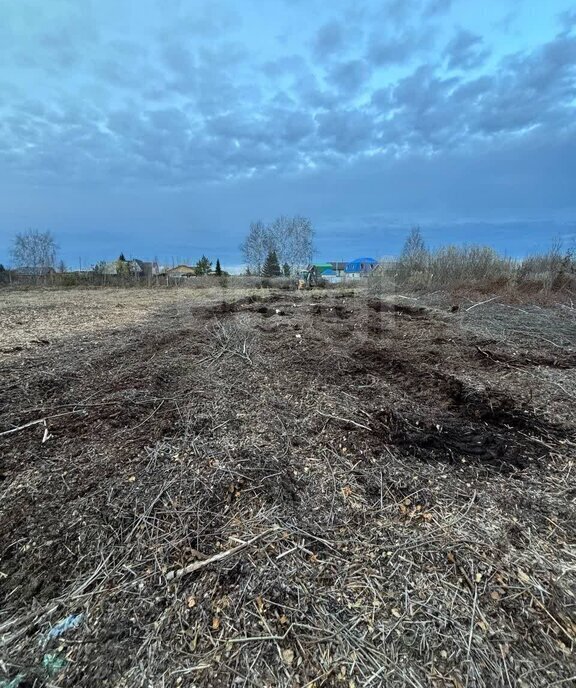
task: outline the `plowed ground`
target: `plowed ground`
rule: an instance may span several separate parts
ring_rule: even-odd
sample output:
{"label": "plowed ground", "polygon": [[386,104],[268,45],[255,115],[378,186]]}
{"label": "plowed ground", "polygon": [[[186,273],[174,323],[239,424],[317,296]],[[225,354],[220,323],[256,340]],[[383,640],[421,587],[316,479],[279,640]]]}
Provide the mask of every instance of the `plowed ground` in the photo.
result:
{"label": "plowed ground", "polygon": [[[576,352],[569,346],[533,340],[530,346],[465,330],[462,314],[337,292],[265,293],[256,297],[165,301],[136,325],[61,337],[9,353],[0,364],[0,685],[15,686],[537,686],[568,685],[575,676],[576,493],[574,404]],[[76,627],[49,635],[69,615],[79,615]],[[203,561],[198,570],[172,576],[176,570]]]}

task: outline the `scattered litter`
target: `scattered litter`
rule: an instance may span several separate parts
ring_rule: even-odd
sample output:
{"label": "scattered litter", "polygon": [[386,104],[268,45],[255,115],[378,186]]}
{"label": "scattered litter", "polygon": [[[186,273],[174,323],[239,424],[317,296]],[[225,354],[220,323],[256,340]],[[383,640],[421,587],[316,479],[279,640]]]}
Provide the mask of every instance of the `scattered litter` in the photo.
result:
{"label": "scattered litter", "polygon": [[49,675],[53,675],[57,673],[63,669],[67,663],[66,659],[56,654],[49,653],[44,655],[42,665],[45,670]]}
{"label": "scattered litter", "polygon": [[48,637],[50,639],[59,637],[66,632],[77,628],[81,624],[84,615],[81,612],[80,614],[70,615],[57,623],[48,633]]}
{"label": "scattered litter", "polygon": [[15,677],[9,680],[0,680],[0,688],[18,688],[22,682],[25,678],[25,674],[17,674]]}

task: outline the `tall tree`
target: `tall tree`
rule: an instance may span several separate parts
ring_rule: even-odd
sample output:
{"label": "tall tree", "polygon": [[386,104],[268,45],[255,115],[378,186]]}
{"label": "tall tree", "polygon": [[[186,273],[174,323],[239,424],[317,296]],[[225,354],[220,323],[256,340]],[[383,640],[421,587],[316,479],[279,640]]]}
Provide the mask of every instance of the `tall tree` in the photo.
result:
{"label": "tall tree", "polygon": [[414,272],[422,272],[426,270],[429,264],[430,257],[430,253],[424,241],[421,231],[419,227],[413,227],[406,240],[399,259],[399,268],[403,276],[407,276]]}
{"label": "tall tree", "polygon": [[246,263],[254,274],[260,274],[262,270],[267,255],[271,248],[270,241],[270,234],[267,228],[262,221],[258,220],[250,224],[249,232],[240,247]]}
{"label": "tall tree", "polygon": [[262,271],[262,276],[270,278],[275,277],[281,276],[281,271],[280,266],[277,255],[275,251],[270,251],[263,266]]}
{"label": "tall tree", "polygon": [[287,263],[291,269],[306,265],[311,262],[313,251],[313,240],[314,232],[310,220],[300,216],[290,217],[280,216],[266,226],[260,220],[251,224],[248,234],[241,247],[245,262],[254,274],[261,274],[266,260],[271,251],[275,252],[280,264]]}
{"label": "tall tree", "polygon": [[122,262],[126,262],[125,256],[124,256],[123,252],[119,255],[118,261]]}
{"label": "tall tree", "polygon": [[16,234],[10,251],[14,264],[19,267],[30,267],[37,271],[54,268],[56,257],[57,246],[54,237],[50,231],[41,232],[36,230],[31,229],[25,232]]}
{"label": "tall tree", "polygon": [[219,276],[218,277],[222,276],[222,271],[220,262],[218,258],[217,259],[216,264],[214,272],[215,276]]}
{"label": "tall tree", "polygon": [[212,268],[212,263],[204,254],[196,264],[195,268],[196,272],[196,275],[206,275],[210,273]]}
{"label": "tall tree", "polygon": [[289,264],[286,262],[285,262],[282,268],[283,273],[284,277],[290,277],[291,271]]}

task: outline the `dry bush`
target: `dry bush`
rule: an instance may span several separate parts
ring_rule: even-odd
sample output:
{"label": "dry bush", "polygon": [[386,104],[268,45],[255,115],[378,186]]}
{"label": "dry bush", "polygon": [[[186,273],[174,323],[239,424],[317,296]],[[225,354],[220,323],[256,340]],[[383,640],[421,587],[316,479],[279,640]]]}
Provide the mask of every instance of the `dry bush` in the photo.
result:
{"label": "dry bush", "polygon": [[230,320],[224,321],[218,320],[214,320],[207,328],[213,339],[214,345],[212,353],[213,360],[216,361],[225,356],[238,356],[252,364],[252,354],[254,349],[255,337],[254,329],[241,320]]}
{"label": "dry bush", "polygon": [[431,285],[440,286],[462,283],[471,283],[497,279],[504,277],[511,279],[514,273],[512,260],[501,257],[493,248],[485,246],[474,246],[464,247],[448,246],[440,249],[431,255],[429,270]]}
{"label": "dry bush", "polygon": [[547,292],[570,291],[576,290],[576,258],[573,251],[562,252],[561,247],[555,243],[548,252],[541,254],[534,254],[526,257],[518,267],[517,276],[518,283],[521,289],[534,292],[540,290]]}
{"label": "dry bush", "polygon": [[390,293],[400,289],[406,290],[451,289],[471,288],[482,293],[507,291],[528,294],[573,293],[576,289],[576,261],[572,252],[562,252],[557,245],[545,253],[532,255],[519,262],[501,255],[491,247],[478,245],[462,247],[450,245],[431,252],[426,249],[401,254],[399,260],[382,262],[369,278],[368,287],[372,293]]}

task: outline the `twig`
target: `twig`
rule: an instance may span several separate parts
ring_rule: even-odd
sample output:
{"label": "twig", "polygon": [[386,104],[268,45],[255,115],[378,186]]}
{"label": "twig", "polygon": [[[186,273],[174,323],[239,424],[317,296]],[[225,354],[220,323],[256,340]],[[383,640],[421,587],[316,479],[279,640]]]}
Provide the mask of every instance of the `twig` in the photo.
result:
{"label": "twig", "polygon": [[371,432],[371,428],[367,426],[357,422],[350,419],[340,417],[324,413],[318,410],[317,412],[318,414],[330,419],[337,420],[341,422],[348,423]]}
{"label": "twig", "polygon": [[212,556],[204,560],[194,562],[180,569],[171,571],[166,574],[166,580],[171,581],[198,570],[217,561],[220,561],[231,556],[244,549],[263,537],[271,533],[279,530],[281,526],[274,526],[274,527],[235,547]]}
{"label": "twig", "polygon": [[6,431],[0,432],[0,436],[3,436],[14,433],[23,429],[39,424],[45,423],[47,419],[41,418],[43,419],[36,420],[19,426]]}
{"label": "twig", "polygon": [[467,312],[478,306],[486,304],[499,298],[499,296],[497,295],[486,300],[479,302],[478,302],[467,308],[464,310]]}

